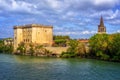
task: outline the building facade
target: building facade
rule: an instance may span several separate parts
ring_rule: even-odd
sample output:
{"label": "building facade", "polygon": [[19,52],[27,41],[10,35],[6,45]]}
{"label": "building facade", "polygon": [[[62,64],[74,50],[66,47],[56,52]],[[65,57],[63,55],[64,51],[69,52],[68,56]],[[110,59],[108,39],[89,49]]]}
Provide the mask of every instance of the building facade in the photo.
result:
{"label": "building facade", "polygon": [[48,26],[37,24],[28,24],[30,25],[18,26],[14,26],[14,50],[16,50],[17,49],[19,44],[22,42],[25,42],[23,43],[30,45],[28,44],[33,43],[43,45],[51,46],[53,41],[53,27],[52,26]]}
{"label": "building facade", "polygon": [[106,27],[104,26],[104,22],[102,17],[101,15],[100,24],[98,26],[98,34],[101,34],[106,33]]}

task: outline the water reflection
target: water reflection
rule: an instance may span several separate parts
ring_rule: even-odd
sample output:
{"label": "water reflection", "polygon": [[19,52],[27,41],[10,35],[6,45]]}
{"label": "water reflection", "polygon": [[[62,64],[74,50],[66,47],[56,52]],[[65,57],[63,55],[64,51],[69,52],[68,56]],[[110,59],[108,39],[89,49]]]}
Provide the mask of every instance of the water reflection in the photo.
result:
{"label": "water reflection", "polygon": [[7,55],[0,55],[0,72],[1,72],[0,76],[0,80],[120,80],[120,63],[107,62],[103,61],[94,60],[88,59],[70,59],[52,58],[43,58],[37,57],[25,56]]}

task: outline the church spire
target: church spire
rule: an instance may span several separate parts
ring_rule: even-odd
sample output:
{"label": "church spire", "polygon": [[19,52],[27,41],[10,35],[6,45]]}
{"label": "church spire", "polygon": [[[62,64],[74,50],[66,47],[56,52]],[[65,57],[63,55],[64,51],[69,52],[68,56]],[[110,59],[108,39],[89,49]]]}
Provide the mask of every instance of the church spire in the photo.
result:
{"label": "church spire", "polygon": [[103,17],[101,16],[100,20],[100,24],[98,26],[98,33],[103,34],[101,33],[106,33],[106,27],[104,25]]}
{"label": "church spire", "polygon": [[103,17],[101,15],[100,22],[100,26],[104,26],[104,24]]}

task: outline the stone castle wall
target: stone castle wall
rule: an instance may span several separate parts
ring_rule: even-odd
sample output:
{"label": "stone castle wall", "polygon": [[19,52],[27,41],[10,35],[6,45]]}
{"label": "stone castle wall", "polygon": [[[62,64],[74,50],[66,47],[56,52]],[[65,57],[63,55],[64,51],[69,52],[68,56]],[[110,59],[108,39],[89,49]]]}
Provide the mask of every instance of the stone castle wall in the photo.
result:
{"label": "stone castle wall", "polygon": [[14,50],[16,50],[18,46],[21,42],[24,42],[26,44],[34,43],[37,44],[51,46],[53,41],[53,27],[52,26],[48,26],[36,24],[31,24],[31,25],[17,26],[14,27]]}

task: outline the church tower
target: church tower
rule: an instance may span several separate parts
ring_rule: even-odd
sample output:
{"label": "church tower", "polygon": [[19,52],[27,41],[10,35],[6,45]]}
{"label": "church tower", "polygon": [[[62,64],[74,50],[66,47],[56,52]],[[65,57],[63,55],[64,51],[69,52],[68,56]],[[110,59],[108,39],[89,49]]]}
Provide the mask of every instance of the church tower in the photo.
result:
{"label": "church tower", "polygon": [[98,34],[106,33],[106,27],[104,25],[103,19],[101,15],[100,24],[99,26],[98,24]]}

